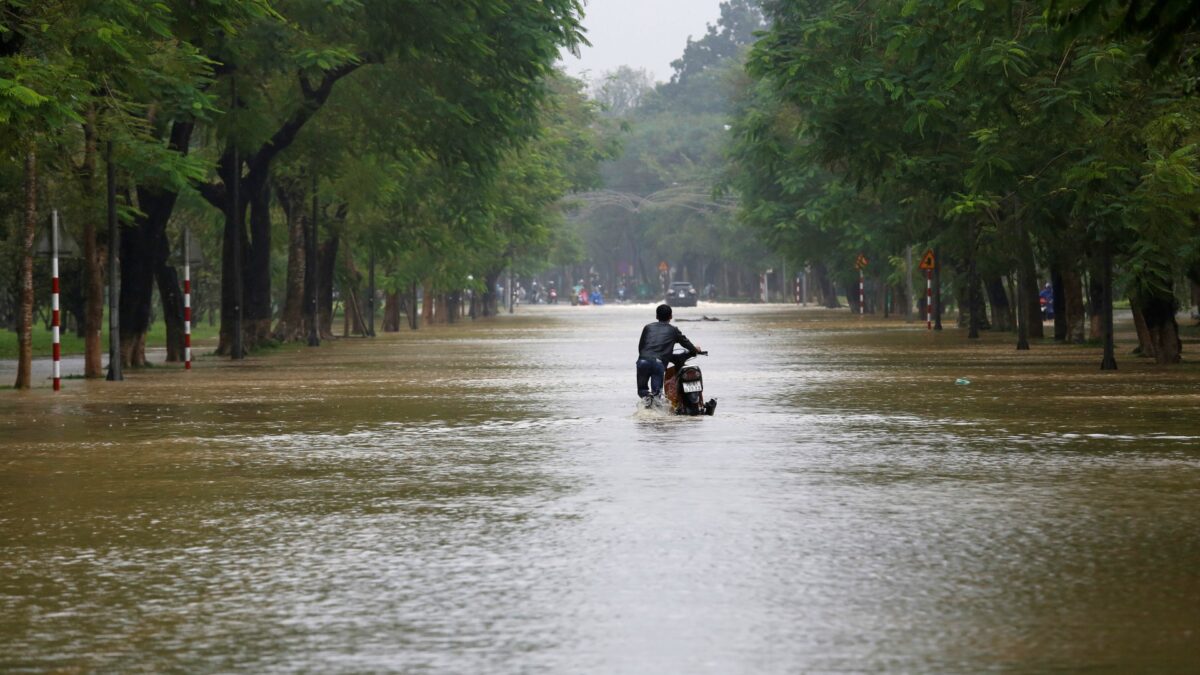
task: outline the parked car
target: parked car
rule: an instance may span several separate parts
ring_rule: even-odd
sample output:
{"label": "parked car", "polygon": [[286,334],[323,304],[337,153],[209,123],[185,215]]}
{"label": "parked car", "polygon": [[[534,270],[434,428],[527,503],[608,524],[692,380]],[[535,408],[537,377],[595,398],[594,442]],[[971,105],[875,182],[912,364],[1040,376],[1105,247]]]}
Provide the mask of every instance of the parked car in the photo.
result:
{"label": "parked car", "polygon": [[697,293],[693,285],[689,282],[675,282],[670,285],[665,302],[672,307],[695,307],[697,304]]}

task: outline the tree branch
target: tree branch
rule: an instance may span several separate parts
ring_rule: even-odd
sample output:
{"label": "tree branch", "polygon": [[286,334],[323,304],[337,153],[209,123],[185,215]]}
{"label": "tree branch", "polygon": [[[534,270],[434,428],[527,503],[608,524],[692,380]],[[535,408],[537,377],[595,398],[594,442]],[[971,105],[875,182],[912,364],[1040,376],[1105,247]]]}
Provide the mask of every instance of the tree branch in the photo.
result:
{"label": "tree branch", "polygon": [[272,136],[247,162],[251,175],[264,171],[274,157],[294,141],[299,132],[327,100],[336,82],[368,63],[368,59],[359,59],[325,72],[319,85],[314,88],[305,74],[297,74],[304,101]]}
{"label": "tree branch", "polygon": [[197,183],[196,188],[201,196],[215,208],[225,213],[226,205],[226,191],[222,185],[207,183]]}

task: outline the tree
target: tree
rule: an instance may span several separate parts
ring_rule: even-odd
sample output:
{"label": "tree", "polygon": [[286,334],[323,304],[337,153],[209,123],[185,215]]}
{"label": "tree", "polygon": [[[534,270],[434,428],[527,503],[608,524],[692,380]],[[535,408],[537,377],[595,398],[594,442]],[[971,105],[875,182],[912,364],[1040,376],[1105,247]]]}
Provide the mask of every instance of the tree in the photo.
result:
{"label": "tree", "polygon": [[1193,2],[1185,0],[1058,0],[1051,3],[1051,10],[1065,26],[1063,37],[1069,40],[1089,34],[1111,35],[1116,37],[1145,36],[1149,41],[1150,47],[1147,56],[1152,65],[1156,65],[1172,56],[1178,56],[1186,36],[1200,26],[1200,17]]}
{"label": "tree", "polygon": [[[772,2],[766,7],[773,27],[753,51],[748,70],[761,85],[752,88],[738,122],[740,187],[749,216],[763,227],[794,231],[816,244],[828,232],[827,247],[874,246],[888,252],[913,244],[936,244],[957,269],[954,280],[960,298],[970,309],[972,336],[983,322],[981,285],[987,287],[995,319],[1007,324],[1003,278],[1015,273],[1024,280],[1018,305],[1027,316],[1035,287],[1035,260],[1077,276],[1081,267],[1095,267],[1100,278],[1112,259],[1124,272],[1117,283],[1134,295],[1135,309],[1161,319],[1165,337],[1154,342],[1173,345],[1173,312],[1155,309],[1171,294],[1169,279],[1189,261],[1196,230],[1168,225],[1194,219],[1191,139],[1187,131],[1195,114],[1183,97],[1187,77],[1148,73],[1143,44],[1092,37],[1063,44],[1039,3],[862,2]],[[876,206],[887,216],[853,211],[860,202]],[[799,214],[813,226],[797,227]]]}
{"label": "tree", "polygon": [[[258,89],[241,89],[234,106],[233,123],[224,129],[225,144],[214,180],[198,187],[207,200],[226,214],[221,353],[229,353],[233,344],[233,322],[240,302],[246,314],[245,343],[252,346],[270,334],[270,178],[274,161],[332,96],[336,84],[353,74],[370,77],[375,66],[387,64],[410,85],[409,100],[419,107],[441,106],[446,114],[471,122],[472,133],[459,140],[458,153],[486,160],[495,156],[494,143],[484,142],[474,149],[469,144],[481,138],[504,138],[529,119],[542,93],[537,81],[550,69],[560,47],[572,48],[581,41],[576,0],[507,3],[485,0],[457,4],[433,3],[402,4],[381,0],[332,6],[310,0],[297,0],[278,6],[294,27],[280,34],[268,26],[252,40],[240,42],[224,60]],[[276,53],[281,38],[287,46],[281,59],[254,59],[259,54]],[[235,269],[233,251],[239,247],[247,252],[242,270]],[[236,295],[238,274],[245,277],[243,298]],[[241,229],[245,208],[249,209],[249,233]],[[232,199],[235,176],[241,189],[237,200]]]}
{"label": "tree", "polygon": [[649,73],[644,68],[635,69],[623,64],[615,70],[607,73],[592,83],[591,97],[599,103],[604,115],[611,117],[625,117],[634,111],[654,88],[654,83]]}
{"label": "tree", "polygon": [[729,61],[739,59],[741,50],[755,41],[755,33],[764,27],[765,18],[759,0],[730,0],[719,5],[720,17],[716,23],[707,26],[705,35],[696,41],[689,37],[682,56],[671,63],[673,74],[669,84],[679,87],[686,86],[689,79],[711,68],[720,68]]}
{"label": "tree", "polygon": [[0,131],[8,150],[23,159],[23,217],[19,240],[20,254],[18,328],[19,336],[18,371],[14,386],[19,389],[30,389],[32,362],[32,330],[34,295],[33,272],[33,246],[38,217],[38,157],[40,145],[54,140],[77,115],[71,104],[73,74],[78,64],[53,50],[53,35],[45,35],[34,27],[40,18],[32,7],[22,4],[0,7],[4,14],[4,30],[0,32],[0,111]]}

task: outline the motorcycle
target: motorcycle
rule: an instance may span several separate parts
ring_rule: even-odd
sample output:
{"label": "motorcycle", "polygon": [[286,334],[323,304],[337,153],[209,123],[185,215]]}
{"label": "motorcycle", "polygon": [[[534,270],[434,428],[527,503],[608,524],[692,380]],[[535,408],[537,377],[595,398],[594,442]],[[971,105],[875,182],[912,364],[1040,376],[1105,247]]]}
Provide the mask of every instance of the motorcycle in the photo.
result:
{"label": "motorcycle", "polygon": [[[704,401],[703,377],[699,365],[688,363],[694,355],[682,353],[675,355],[666,370],[663,388],[671,413],[691,416],[702,415],[713,416],[718,403],[715,398]],[[708,351],[701,351],[696,355],[707,355]]]}
{"label": "motorcycle", "polygon": [[555,288],[550,288],[548,294],[548,299],[549,297],[548,304],[557,304],[557,292]]}
{"label": "motorcycle", "polygon": [[1049,321],[1054,319],[1053,291],[1050,284],[1047,284],[1039,294],[1039,302],[1043,321]]}

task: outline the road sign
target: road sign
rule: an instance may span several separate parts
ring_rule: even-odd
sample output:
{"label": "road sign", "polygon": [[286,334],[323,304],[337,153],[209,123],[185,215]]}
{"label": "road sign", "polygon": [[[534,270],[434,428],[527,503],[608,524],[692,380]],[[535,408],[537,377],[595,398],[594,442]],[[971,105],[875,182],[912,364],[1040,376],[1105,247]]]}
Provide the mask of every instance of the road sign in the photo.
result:
{"label": "road sign", "polygon": [[859,254],[856,259],[855,263],[855,267],[860,270],[861,270],[867,267],[869,263],[869,260],[863,254]]}
{"label": "road sign", "polygon": [[935,267],[935,257],[932,249],[927,249],[918,267],[923,270],[933,270]]}
{"label": "road sign", "polygon": [[669,272],[669,264],[665,261],[661,261],[658,266],[658,270],[663,273]]}

